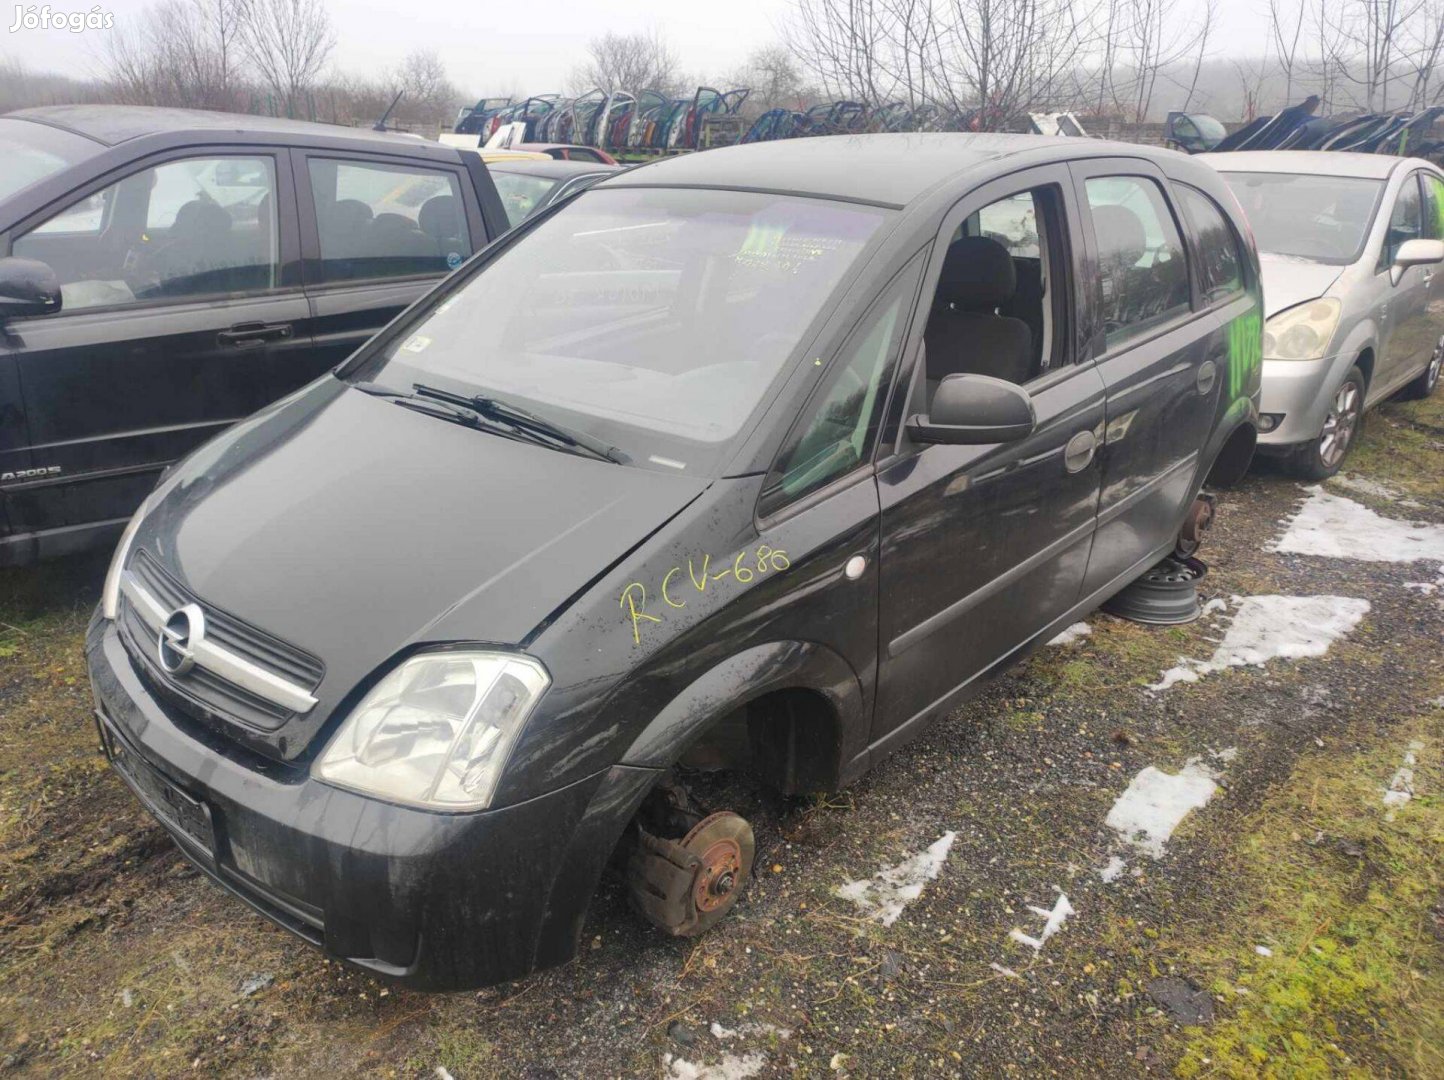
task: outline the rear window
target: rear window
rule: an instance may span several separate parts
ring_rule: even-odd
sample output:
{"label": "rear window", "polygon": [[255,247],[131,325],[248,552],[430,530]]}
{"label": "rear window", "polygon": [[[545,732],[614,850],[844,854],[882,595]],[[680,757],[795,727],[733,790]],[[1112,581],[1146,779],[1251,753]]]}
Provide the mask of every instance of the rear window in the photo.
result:
{"label": "rear window", "polygon": [[1359,259],[1384,185],[1381,180],[1308,174],[1236,172],[1222,174],[1247,215],[1259,250],[1267,254],[1284,255],[1327,264],[1346,265]]}
{"label": "rear window", "polygon": [[99,144],[72,133],[23,120],[0,118],[0,200],[4,200],[24,189],[94,155],[103,149]]}
{"label": "rear window", "polygon": [[523,220],[544,201],[548,194],[558,185],[559,181],[539,176],[500,171],[493,166],[489,171],[503,203],[510,225],[515,225]]}

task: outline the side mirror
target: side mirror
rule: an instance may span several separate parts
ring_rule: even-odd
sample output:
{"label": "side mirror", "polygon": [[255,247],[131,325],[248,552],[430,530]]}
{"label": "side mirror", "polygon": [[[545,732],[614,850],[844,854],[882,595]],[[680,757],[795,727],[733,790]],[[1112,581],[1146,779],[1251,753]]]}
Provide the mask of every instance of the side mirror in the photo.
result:
{"label": "side mirror", "polygon": [[918,442],[975,445],[1017,441],[1032,434],[1036,424],[1036,416],[1031,397],[1017,385],[1001,379],[977,374],[953,374],[944,378],[936,390],[927,416],[915,415],[907,421],[907,431]]}
{"label": "side mirror", "polygon": [[1397,285],[1406,270],[1415,265],[1433,265],[1444,261],[1444,240],[1415,238],[1405,241],[1398,249],[1391,271],[1391,282]]}
{"label": "side mirror", "polygon": [[61,310],[62,301],[60,285],[52,267],[40,261],[15,257],[0,258],[0,323],[11,318],[51,314]]}

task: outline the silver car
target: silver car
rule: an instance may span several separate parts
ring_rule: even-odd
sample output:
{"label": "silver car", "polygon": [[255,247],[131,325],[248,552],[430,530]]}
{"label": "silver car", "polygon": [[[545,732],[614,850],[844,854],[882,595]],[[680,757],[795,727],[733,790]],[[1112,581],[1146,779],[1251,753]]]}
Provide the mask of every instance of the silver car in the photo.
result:
{"label": "silver car", "polygon": [[1211,154],[1206,158],[1223,174],[1250,220],[1260,254],[1266,311],[1260,451],[1287,457],[1297,474],[1320,480],[1338,471],[1360,427],[1363,410],[1398,392],[1424,398],[1436,389],[1444,359],[1444,199],[1444,171],[1425,160],[1339,152],[1267,151]]}

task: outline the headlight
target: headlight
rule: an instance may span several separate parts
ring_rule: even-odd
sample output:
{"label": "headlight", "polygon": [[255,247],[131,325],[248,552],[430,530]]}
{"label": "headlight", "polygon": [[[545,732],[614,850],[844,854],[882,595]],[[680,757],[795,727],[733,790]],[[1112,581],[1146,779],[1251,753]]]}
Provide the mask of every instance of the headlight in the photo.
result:
{"label": "headlight", "polygon": [[1280,360],[1311,360],[1320,358],[1325,354],[1338,324],[1341,312],[1341,302],[1332,298],[1321,298],[1297,305],[1273,316],[1266,321],[1263,342],[1263,355],[1265,359]]}
{"label": "headlight", "polygon": [[117,545],[104,582],[102,596],[102,615],[105,619],[112,620],[116,619],[118,611],[120,580],[130,548],[137,532],[149,509],[153,499],[149,497],[137,510],[126,526]]}
{"label": "headlight", "polygon": [[312,769],[316,780],[399,803],[440,810],[476,810],[488,807],[509,753],[532,707],[550,683],[547,673],[536,661],[513,653],[455,651],[422,653],[403,662],[383,678],[347,717]]}

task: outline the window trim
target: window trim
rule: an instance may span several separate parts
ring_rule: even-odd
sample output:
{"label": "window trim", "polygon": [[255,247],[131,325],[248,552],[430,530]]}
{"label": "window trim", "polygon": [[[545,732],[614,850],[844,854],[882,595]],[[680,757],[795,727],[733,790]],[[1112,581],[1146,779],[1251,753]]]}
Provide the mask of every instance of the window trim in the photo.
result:
{"label": "window trim", "polygon": [[133,160],[65,193],[19,222],[10,231],[3,248],[12,255],[16,242],[80,201],[149,170],[178,161],[268,157],[273,159],[278,248],[277,255],[278,284],[268,289],[198,294],[174,297],[159,297],[114,304],[86,306],[15,320],[42,319],[49,321],[73,316],[153,310],[186,304],[225,302],[279,297],[301,291],[299,230],[288,147],[261,144],[251,145],[228,144],[221,146],[173,148]]}
{"label": "window trim", "polygon": [[417,282],[437,282],[455,271],[455,267],[427,273],[403,274],[329,281],[324,278],[320,244],[319,223],[311,180],[310,163],[313,159],[384,166],[415,171],[440,173],[452,177],[457,187],[457,196],[462,203],[471,251],[464,263],[474,257],[487,243],[487,231],[477,206],[471,176],[463,163],[425,160],[381,154],[314,148],[300,148],[291,161],[301,226],[301,278],[306,290],[313,293]]}
{"label": "window trim", "polygon": [[[1246,246],[1231,217],[1217,200],[1202,189],[1189,182],[1170,178],[1170,183],[1178,196],[1176,203],[1187,228],[1185,239],[1189,259],[1196,263],[1194,277],[1196,287],[1194,291],[1195,311],[1210,311],[1226,306],[1248,292],[1250,283]],[[1213,208],[1225,225],[1233,245],[1240,283],[1237,289],[1211,301],[1208,296],[1205,269],[1201,259],[1202,247],[1199,236],[1193,232],[1193,223],[1185,208],[1184,196],[1190,193],[1203,199]]]}
{"label": "window trim", "polygon": [[[1104,363],[1157,339],[1207,315],[1207,311],[1197,306],[1198,284],[1185,238],[1187,232],[1179,219],[1179,211],[1171,197],[1170,180],[1162,170],[1152,162],[1138,158],[1113,157],[1070,162],[1069,166],[1083,227],[1089,271],[1086,277],[1088,291],[1087,350],[1094,363]],[[1103,179],[1116,177],[1132,177],[1152,181],[1158,189],[1173,220],[1175,229],[1184,248],[1184,265],[1189,278],[1189,304],[1175,316],[1113,346],[1108,345],[1101,319],[1101,280],[1097,272],[1099,250],[1091,211],[1088,206],[1085,183],[1090,179]]]}
{"label": "window trim", "polygon": [[1374,277],[1389,273],[1393,266],[1393,260],[1385,261],[1395,211],[1400,199],[1404,196],[1406,184],[1413,183],[1418,201],[1420,232],[1421,237],[1424,230],[1424,209],[1423,170],[1415,168],[1409,171],[1407,179],[1399,186],[1384,218],[1379,250],[1375,260]]}

